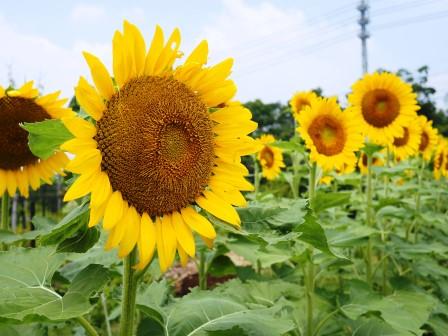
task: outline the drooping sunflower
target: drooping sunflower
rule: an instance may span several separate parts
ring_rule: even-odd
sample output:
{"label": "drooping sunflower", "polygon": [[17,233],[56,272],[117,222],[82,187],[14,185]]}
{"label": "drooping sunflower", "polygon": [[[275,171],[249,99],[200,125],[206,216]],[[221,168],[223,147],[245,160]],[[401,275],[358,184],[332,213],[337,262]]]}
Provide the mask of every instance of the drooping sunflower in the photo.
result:
{"label": "drooping sunflower", "polygon": [[53,175],[60,173],[68,161],[67,156],[60,150],[47,159],[43,160],[33,155],[28,146],[28,133],[19,124],[24,123],[31,123],[45,120],[72,116],[73,111],[63,107],[67,100],[58,98],[61,92],[56,92],[42,96],[34,86],[33,81],[29,81],[18,89],[6,89],[0,86],[0,195],[7,191],[10,196],[15,195],[17,189],[23,197],[28,197],[30,187],[35,191],[43,181],[51,185]]}
{"label": "drooping sunflower", "polygon": [[261,149],[258,154],[258,159],[262,167],[262,175],[269,180],[273,180],[278,177],[281,171],[281,168],[285,167],[282,151],[281,149],[271,145],[276,139],[271,135],[262,135],[258,140],[261,146]]}
{"label": "drooping sunflower", "polygon": [[356,163],[356,158],[355,151],[359,150],[363,144],[363,137],[360,131],[361,123],[359,115],[350,110],[342,111],[337,102],[336,98],[316,99],[307,108],[297,117],[300,125],[297,130],[305,141],[307,147],[310,151],[310,159],[318,164],[325,171],[333,169],[341,171],[353,167]]}
{"label": "drooping sunflower", "polygon": [[207,218],[198,213],[198,207],[232,225],[239,226],[240,220],[234,206],[246,206],[246,201],[240,191],[254,189],[245,178],[248,172],[239,157],[256,152],[256,141],[247,135],[256,129],[257,124],[251,120],[251,112],[236,102],[231,101],[236,91],[235,83],[229,78],[233,62],[231,58],[211,67],[205,67],[208,57],[208,44],[203,40],[187,58],[184,64],[174,68],[174,63],[180,56],[180,32],[176,28],[165,42],[162,30],[158,25],[148,51],[141,33],[136,26],[125,21],[123,33],[116,31],[113,40],[113,71],[115,84],[103,63],[96,57],[88,53],[84,53],[96,87],[92,87],[82,76],[75,90],[79,103],[91,117],[91,121],[76,118],[64,119],[65,125],[76,137],[63,145],[64,149],[77,155],[66,169],[80,175],[65,195],[66,202],[90,194],[90,227],[102,222],[103,228],[109,232],[106,249],[118,247],[118,257],[126,257],[137,245],[139,258],[136,268],[144,268],[152,259],[156,248],[161,271],[165,271],[173,262],[177,250],[182,264],[195,255],[194,232],[200,235],[207,243],[211,243],[217,234]]}
{"label": "drooping sunflower", "polygon": [[404,160],[408,158],[417,154],[419,150],[419,147],[421,139],[422,129],[420,124],[417,118],[408,125],[403,127],[404,132],[402,136],[398,137],[394,137],[393,141],[389,145],[389,147],[394,156],[400,160]]}
{"label": "drooping sunflower", "polygon": [[298,117],[305,107],[310,106],[312,101],[319,99],[315,92],[311,91],[302,91],[294,94],[294,95],[290,101],[290,105],[293,112],[293,115],[296,120],[298,120]]}
{"label": "drooping sunflower", "polygon": [[[360,171],[361,174],[366,175],[367,175],[368,171],[368,158],[366,154],[362,152],[358,160],[358,167]],[[384,164],[384,159],[379,156],[380,154],[375,155],[375,153],[372,158],[372,166],[383,166]]]}
{"label": "drooping sunflower", "polygon": [[404,137],[404,127],[410,124],[416,116],[416,112],[419,108],[416,100],[416,96],[412,91],[411,86],[395,75],[390,73],[374,73],[372,74],[367,74],[352,86],[352,93],[349,95],[348,100],[355,112],[361,117],[362,123],[362,128],[370,141],[379,144],[389,144],[395,138]]}
{"label": "drooping sunflower", "polygon": [[436,129],[432,127],[432,121],[428,120],[425,116],[421,115],[418,118],[422,131],[419,146],[419,151],[424,159],[424,160],[430,161],[438,141],[438,133]]}

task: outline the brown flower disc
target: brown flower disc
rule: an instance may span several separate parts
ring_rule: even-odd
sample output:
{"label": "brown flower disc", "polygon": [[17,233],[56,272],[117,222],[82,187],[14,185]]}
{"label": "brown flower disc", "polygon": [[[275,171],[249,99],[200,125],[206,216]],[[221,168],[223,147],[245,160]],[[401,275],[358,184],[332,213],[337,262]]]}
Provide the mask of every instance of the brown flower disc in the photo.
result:
{"label": "brown flower disc", "polygon": [[336,155],[343,151],[346,140],[346,136],[341,122],[334,117],[330,115],[319,115],[312,121],[308,129],[308,132],[318,152],[327,156],[331,156]]}
{"label": "brown flower disc", "polygon": [[398,147],[404,146],[408,143],[409,139],[409,131],[407,127],[403,127],[404,133],[402,137],[398,137],[394,138],[393,146]]}
{"label": "brown flower disc", "polygon": [[260,158],[265,161],[266,166],[267,168],[271,168],[273,166],[274,162],[274,153],[270,147],[266,146],[261,150],[260,154]]}
{"label": "brown flower disc", "polygon": [[421,134],[420,144],[419,147],[419,151],[424,152],[427,147],[428,147],[429,143],[429,137],[428,135],[424,130]]}
{"label": "brown flower disc", "polygon": [[20,123],[28,122],[32,123],[41,121],[51,118],[47,112],[32,99],[19,97],[5,97],[0,98],[0,169],[9,170],[16,170],[23,166],[26,166],[37,162],[38,158],[32,154],[28,146],[28,132],[20,127]]}
{"label": "brown flower disc", "polygon": [[399,101],[395,95],[386,90],[382,89],[376,89],[366,93],[362,101],[362,114],[367,123],[373,126],[378,128],[382,128],[388,126],[396,119],[399,114],[400,109],[400,105]]}
{"label": "brown flower disc", "polygon": [[102,170],[108,174],[113,190],[121,191],[124,199],[141,213],[145,212],[152,216],[159,216],[181,209],[194,201],[205,188],[211,175],[214,162],[214,139],[213,126],[207,107],[186,85],[170,77],[146,76],[130,80],[109,101],[103,116],[97,123],[97,133],[95,137],[102,155]]}

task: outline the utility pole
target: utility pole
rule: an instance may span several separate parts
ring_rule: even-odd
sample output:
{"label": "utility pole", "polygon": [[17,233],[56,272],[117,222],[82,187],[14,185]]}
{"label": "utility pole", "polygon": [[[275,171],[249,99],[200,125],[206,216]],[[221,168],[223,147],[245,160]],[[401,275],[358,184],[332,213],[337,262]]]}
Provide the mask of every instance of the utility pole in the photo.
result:
{"label": "utility pole", "polygon": [[369,23],[368,12],[369,7],[366,0],[361,0],[361,1],[357,8],[360,13],[360,18],[358,22],[361,28],[361,30],[358,36],[361,40],[362,48],[362,70],[363,74],[368,72],[367,49],[367,40],[370,36],[366,28],[368,23]]}

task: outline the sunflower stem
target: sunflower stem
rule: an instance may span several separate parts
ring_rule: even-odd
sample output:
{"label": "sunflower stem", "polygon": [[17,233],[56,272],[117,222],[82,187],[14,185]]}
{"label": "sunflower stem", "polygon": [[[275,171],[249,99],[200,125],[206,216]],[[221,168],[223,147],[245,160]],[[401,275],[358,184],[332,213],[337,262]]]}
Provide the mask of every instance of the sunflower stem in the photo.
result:
{"label": "sunflower stem", "polygon": [[202,290],[206,290],[207,288],[207,283],[206,264],[206,258],[204,249],[202,249],[200,253],[199,268],[199,275],[198,273],[199,279],[199,288]]}
{"label": "sunflower stem", "polygon": [[120,326],[120,336],[134,336],[134,321],[136,306],[136,296],[138,279],[135,275],[135,270],[132,266],[136,261],[137,251],[135,247],[132,252],[124,259],[123,268],[124,266],[123,277],[123,284],[122,307]]}
{"label": "sunflower stem", "polygon": [[107,305],[107,301],[106,297],[104,293],[101,293],[101,303],[102,305],[105,322],[106,328],[106,335],[108,336],[112,336],[111,325],[110,326],[109,315]]}
{"label": "sunflower stem", "polygon": [[[367,153],[367,170],[368,168],[367,177],[367,182],[366,217],[368,227],[373,227],[372,200],[373,196],[372,183],[372,155]],[[369,236],[366,253],[366,279],[368,284],[371,285],[372,283],[372,240]]]}
{"label": "sunflower stem", "polygon": [[[418,184],[416,194],[415,204],[416,212],[417,216],[420,212],[421,202],[421,191],[423,180],[423,176],[425,165],[425,160],[422,158],[420,158],[421,161],[419,166],[418,177]],[[414,220],[415,225],[414,232],[414,243],[417,243],[418,239],[417,235],[418,235],[419,226],[419,222],[416,216]]]}
{"label": "sunflower stem", "polygon": [[[387,275],[388,265],[387,254],[384,253],[384,260],[382,264],[382,287],[383,295],[387,295],[387,279],[388,281]],[[389,190],[389,177],[386,173],[385,180],[385,193],[384,197],[387,199],[388,198]],[[387,146],[386,153],[386,166],[389,170],[390,166],[390,155],[391,155],[389,146]],[[384,220],[383,231],[382,236],[381,234],[383,245],[385,244],[387,239],[386,230],[386,220]]]}
{"label": "sunflower stem", "polygon": [[[313,314],[314,304],[313,300],[314,292],[315,274],[314,265],[312,260],[313,254],[313,249],[311,246],[309,249],[309,258],[305,274],[305,281],[307,305],[307,336],[312,336],[314,327],[313,324]],[[310,167],[309,186],[308,194],[309,200],[309,205],[312,212],[314,212],[315,191],[316,187],[316,173],[317,167],[315,162],[313,162]]]}
{"label": "sunflower stem", "polygon": [[84,329],[85,330],[87,335],[92,336],[99,336],[98,332],[96,330],[90,323],[87,319],[82,316],[78,317],[77,316],[76,320]]}
{"label": "sunflower stem", "polygon": [[10,198],[8,193],[6,192],[5,192],[2,198],[1,215],[1,229],[4,230],[8,230],[9,228],[9,202]]}
{"label": "sunflower stem", "polygon": [[257,160],[256,155],[252,155],[254,166],[254,193],[255,199],[257,199],[260,183],[260,173],[258,164]]}

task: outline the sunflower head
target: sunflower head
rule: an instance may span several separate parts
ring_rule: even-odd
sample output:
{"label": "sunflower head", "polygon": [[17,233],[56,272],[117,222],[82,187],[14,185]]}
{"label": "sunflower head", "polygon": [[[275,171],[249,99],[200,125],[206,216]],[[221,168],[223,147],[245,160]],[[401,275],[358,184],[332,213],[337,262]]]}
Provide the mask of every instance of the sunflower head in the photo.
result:
{"label": "sunflower head", "polygon": [[[368,159],[367,154],[363,153],[361,153],[359,158],[358,161],[358,167],[360,171],[361,174],[366,175],[367,175],[368,171]],[[378,154],[373,156],[372,159],[372,166],[382,166],[384,165],[384,161],[382,157],[380,156],[385,153],[380,153]]]}
{"label": "sunflower head", "polygon": [[389,145],[389,147],[396,158],[403,160],[415,155],[418,153],[422,135],[422,129],[420,124],[418,120],[414,119],[411,123],[403,127],[404,132],[402,136],[396,137],[393,140]]}
{"label": "sunflower head", "polygon": [[387,144],[393,141],[394,138],[404,137],[404,126],[409,125],[416,116],[416,112],[419,108],[416,100],[416,96],[412,91],[412,87],[393,73],[380,73],[368,74],[354,84],[352,88],[352,93],[349,95],[348,100],[356,114],[360,115],[362,122],[362,128],[370,141],[379,144]]}
{"label": "sunflower head", "polygon": [[151,260],[156,249],[160,266],[163,272],[172,264],[177,250],[182,264],[195,255],[195,244],[193,233],[199,234],[209,246],[217,234],[210,222],[198,212],[199,207],[231,225],[240,225],[240,219],[233,206],[245,206],[246,202],[240,191],[252,189],[252,185],[244,179],[248,172],[239,157],[256,152],[257,144],[249,135],[258,125],[251,120],[251,112],[232,100],[237,88],[229,76],[234,62],[230,59],[207,68],[208,46],[206,41],[201,42],[186,59],[182,65],[174,66],[175,61],[180,58],[180,32],[176,28],[165,41],[162,29],[157,26],[148,50],[141,33],[136,26],[125,21],[123,32],[116,31],[113,40],[113,67],[114,83],[107,69],[98,58],[88,53],[83,53],[91,71],[94,87],[81,77],[75,90],[78,101],[92,119],[64,118],[65,124],[75,137],[62,146],[77,156],[66,169],[80,175],[64,196],[67,201],[90,194],[90,227],[100,222],[109,233],[106,248],[118,247],[119,257],[127,256],[137,245],[139,256],[138,268],[144,268]]}
{"label": "sunflower head", "polygon": [[258,153],[258,159],[261,165],[262,169],[262,175],[269,180],[273,180],[277,178],[281,172],[281,168],[285,167],[283,160],[283,155],[281,149],[271,145],[276,139],[271,135],[262,135],[258,140],[261,149]]}
{"label": "sunflower head", "polygon": [[419,151],[422,156],[426,161],[430,161],[438,142],[438,133],[436,129],[432,127],[432,121],[430,121],[423,115],[419,115],[418,119],[421,129],[421,136],[419,146]]}
{"label": "sunflower head", "polygon": [[300,114],[305,108],[305,107],[310,106],[313,101],[320,98],[316,95],[316,93],[312,91],[302,91],[294,94],[290,101],[290,105],[295,119],[298,120],[298,117]]}
{"label": "sunflower head", "polygon": [[448,171],[447,167],[448,141],[441,136],[439,136],[438,143],[437,147],[436,148],[434,156],[433,171],[435,179],[439,180],[442,175],[444,175],[445,177],[446,173],[444,172]]}
{"label": "sunflower head", "polygon": [[58,98],[60,92],[52,93],[41,97],[31,81],[26,83],[17,90],[0,88],[0,195],[7,191],[11,197],[19,190],[20,194],[25,197],[29,197],[29,188],[36,190],[40,185],[42,180],[51,184],[52,175],[62,171],[68,160],[67,156],[62,152],[57,152],[45,160],[40,159],[31,152],[28,146],[28,133],[19,125],[23,123],[30,123],[71,116],[72,111],[63,107],[67,100]]}
{"label": "sunflower head", "polygon": [[335,98],[314,100],[299,116],[298,119],[300,125],[297,130],[305,141],[306,146],[310,151],[310,157],[311,161],[315,162],[327,171],[332,169],[343,170],[347,166],[354,167],[356,160],[355,152],[363,145],[363,137],[360,131],[360,118],[351,110],[342,111],[339,106]]}

